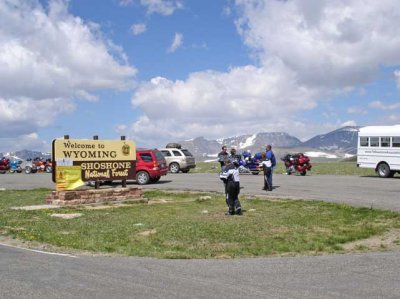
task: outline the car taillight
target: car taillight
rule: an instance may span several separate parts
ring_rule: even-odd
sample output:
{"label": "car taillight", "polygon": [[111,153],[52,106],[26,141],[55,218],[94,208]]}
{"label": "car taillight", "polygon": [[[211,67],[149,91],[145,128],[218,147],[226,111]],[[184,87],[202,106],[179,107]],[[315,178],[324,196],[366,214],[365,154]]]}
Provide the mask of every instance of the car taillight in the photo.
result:
{"label": "car taillight", "polygon": [[153,166],[153,170],[158,170],[159,169],[159,165],[158,162],[154,162]]}

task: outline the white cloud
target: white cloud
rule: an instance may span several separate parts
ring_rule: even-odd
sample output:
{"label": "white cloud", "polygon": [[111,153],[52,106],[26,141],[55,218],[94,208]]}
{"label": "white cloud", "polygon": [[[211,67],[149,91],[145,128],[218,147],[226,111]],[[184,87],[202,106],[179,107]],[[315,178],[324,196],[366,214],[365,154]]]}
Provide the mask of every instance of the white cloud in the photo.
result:
{"label": "white cloud", "polygon": [[177,9],[181,9],[183,8],[183,4],[181,0],[140,0],[141,5],[146,6],[148,14],[158,13],[167,16],[172,15]]}
{"label": "white cloud", "polygon": [[350,120],[346,121],[340,124],[340,127],[353,126],[357,126],[357,124],[355,120]]}
{"label": "white cloud", "polygon": [[140,107],[145,115],[131,127],[133,136],[143,136],[172,139],[200,136],[229,136],[239,131],[243,133],[262,131],[268,129],[278,129],[288,125],[289,115],[315,107],[314,97],[315,93],[298,85],[292,72],[279,63],[271,63],[268,67],[262,68],[248,66],[233,68],[226,73],[215,72],[211,71],[194,73],[185,81],[171,81],[163,77],[154,78],[149,82],[140,84],[132,100],[133,107]]}
{"label": "white cloud", "polygon": [[395,80],[397,85],[397,88],[400,89],[400,70],[395,70],[397,71],[394,71]]}
{"label": "white cloud", "polygon": [[232,12],[232,10],[230,6],[224,6],[222,11],[222,15],[226,17],[227,17],[231,16]]}
{"label": "white cloud", "polygon": [[49,126],[59,114],[69,112],[73,110],[71,99],[75,98],[96,101],[97,97],[92,93],[105,89],[126,89],[132,86],[136,69],[127,64],[127,59],[123,49],[102,36],[99,25],[85,22],[81,18],[72,16],[68,12],[68,1],[58,0],[50,0],[46,9],[37,1],[12,0],[14,1],[0,1],[0,103],[1,107],[0,114],[1,138],[14,135],[34,133],[37,129]]}
{"label": "white cloud", "polygon": [[119,5],[124,6],[128,6],[132,4],[133,4],[134,1],[132,0],[120,0],[119,3]]}
{"label": "white cloud", "polygon": [[20,135],[32,134],[33,133],[40,128],[46,127],[52,124],[55,119],[59,114],[73,111],[75,107],[70,101],[63,99],[53,99],[33,100],[29,98],[7,99],[0,98],[0,138],[5,138],[11,136],[16,137]]}
{"label": "white cloud", "polygon": [[280,1],[272,0],[256,1],[236,0],[236,3],[241,10],[241,17],[237,23],[237,27],[247,45],[254,50],[261,64],[273,57],[278,57],[290,68],[297,73],[301,82],[311,86],[324,86],[329,89],[349,87],[368,82],[373,78],[381,65],[398,65],[400,61],[400,8],[396,0],[373,1],[351,0],[333,0],[329,1],[315,0]]}
{"label": "white cloud", "polygon": [[378,101],[374,101],[370,103],[369,103],[368,107],[371,108],[383,110],[393,110],[400,109],[400,103],[390,104],[386,104],[381,101],[377,100]]}
{"label": "white cloud", "polygon": [[[372,1],[356,0],[294,0],[290,1],[260,0],[256,1],[236,0],[239,17],[236,21],[237,30],[256,59],[256,66],[236,67],[224,73],[206,71],[190,74],[185,81],[172,81],[165,78],[154,78],[149,82],[140,84],[132,100],[133,105],[143,110],[143,116],[130,127],[132,135],[144,141],[158,139],[179,140],[203,135],[210,138],[262,131],[286,131],[302,138],[310,137],[317,133],[325,132],[343,125],[356,125],[355,120],[342,121],[335,117],[330,116],[325,124],[313,123],[312,119],[302,120],[300,113],[318,106],[318,99],[330,98],[333,103],[336,95],[362,89],[364,84],[372,81],[377,75],[380,68],[385,66],[396,66],[400,63],[400,7],[395,0]],[[365,108],[349,107],[347,113],[366,113]],[[395,72],[395,77],[400,87],[400,70]]]}
{"label": "white cloud", "polygon": [[389,115],[388,115],[387,119],[393,124],[399,124],[400,122],[400,114],[391,114]]}
{"label": "white cloud", "polygon": [[363,115],[367,114],[367,113],[366,109],[362,107],[352,106],[347,108],[347,113],[350,114],[363,114]]}
{"label": "white cloud", "polygon": [[136,23],[138,24],[133,24],[131,27],[132,33],[135,35],[139,35],[143,33],[147,30],[146,25],[147,24],[141,23]]}
{"label": "white cloud", "polygon": [[44,141],[39,137],[37,133],[30,133],[32,134],[21,135],[16,139],[12,137],[10,138],[2,138],[0,145],[0,152],[4,153],[16,151],[25,149],[32,150],[47,152],[51,146],[51,145]]}
{"label": "white cloud", "polygon": [[[17,1],[10,2],[1,2],[0,7],[0,67],[0,89],[4,98],[22,97],[29,97],[35,99],[69,97],[80,91],[92,92],[100,89],[119,88],[126,88],[132,84],[131,80],[137,71],[132,67],[118,62],[111,52],[122,51],[102,38],[100,32],[95,24],[85,24],[82,19],[68,15],[66,4],[62,1],[50,1],[48,11],[34,1]],[[118,56],[123,60],[124,56]]]}
{"label": "white cloud", "polygon": [[167,51],[168,53],[172,53],[176,51],[183,43],[183,35],[180,33],[175,33],[174,38],[170,46]]}

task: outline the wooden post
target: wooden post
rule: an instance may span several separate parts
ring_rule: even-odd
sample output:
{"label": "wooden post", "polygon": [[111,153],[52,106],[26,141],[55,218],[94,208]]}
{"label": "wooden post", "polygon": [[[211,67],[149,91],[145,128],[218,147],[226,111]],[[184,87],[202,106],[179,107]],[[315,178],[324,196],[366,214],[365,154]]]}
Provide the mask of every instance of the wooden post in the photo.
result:
{"label": "wooden post", "polygon": [[[127,187],[127,181],[126,180],[122,180],[122,187],[125,188]],[[122,141],[126,140],[126,137],[124,136],[122,136],[120,137]]]}
{"label": "wooden post", "polygon": [[[95,185],[95,189],[99,189],[100,187],[100,181],[97,179],[96,178]],[[98,140],[98,135],[94,135],[93,138],[93,140]]]}

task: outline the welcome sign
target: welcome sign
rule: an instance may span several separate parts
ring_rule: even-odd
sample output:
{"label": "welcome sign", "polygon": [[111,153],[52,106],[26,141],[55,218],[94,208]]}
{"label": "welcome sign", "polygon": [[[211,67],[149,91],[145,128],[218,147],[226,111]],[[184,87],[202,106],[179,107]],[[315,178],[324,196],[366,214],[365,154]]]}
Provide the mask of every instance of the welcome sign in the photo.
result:
{"label": "welcome sign", "polygon": [[135,145],[133,141],[123,140],[90,140],[68,139],[54,139],[52,146],[52,157],[54,170],[53,173],[53,181],[57,184],[57,177],[65,178],[63,170],[71,170],[66,167],[76,166],[81,176],[81,181],[112,180],[124,180],[135,179],[136,151]]}

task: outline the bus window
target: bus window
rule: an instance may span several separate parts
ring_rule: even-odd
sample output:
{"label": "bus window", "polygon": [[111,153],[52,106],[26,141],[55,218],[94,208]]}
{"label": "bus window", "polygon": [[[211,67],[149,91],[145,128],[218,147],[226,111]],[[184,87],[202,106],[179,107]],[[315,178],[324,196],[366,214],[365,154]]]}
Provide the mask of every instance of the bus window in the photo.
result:
{"label": "bus window", "polygon": [[369,143],[369,137],[360,137],[360,146],[367,147],[368,147]]}
{"label": "bus window", "polygon": [[400,137],[392,137],[392,147],[400,147]]}
{"label": "bus window", "polygon": [[381,137],[381,147],[390,147],[390,137]]}
{"label": "bus window", "polygon": [[370,146],[373,147],[379,147],[379,137],[371,137],[370,140]]}

